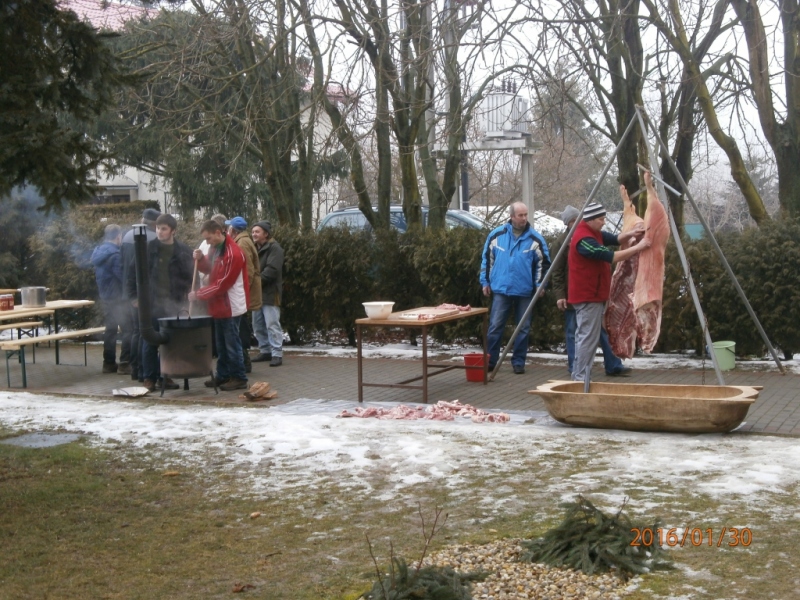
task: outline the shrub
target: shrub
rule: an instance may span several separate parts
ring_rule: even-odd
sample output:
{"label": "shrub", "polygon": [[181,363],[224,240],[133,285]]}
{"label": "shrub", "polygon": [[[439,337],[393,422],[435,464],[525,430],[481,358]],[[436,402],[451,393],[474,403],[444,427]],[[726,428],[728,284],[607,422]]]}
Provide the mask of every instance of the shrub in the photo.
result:
{"label": "shrub", "polygon": [[[43,227],[39,235],[31,236],[28,241],[33,257],[30,265],[35,277],[27,280],[33,284],[49,287],[48,299],[97,299],[98,292],[90,258],[94,247],[101,243],[105,226],[111,223],[117,223],[124,227],[141,220],[142,211],[153,204],[149,202],[135,202],[106,205],[86,205],[69,209]],[[100,308],[96,305],[92,310],[91,322],[98,325],[102,322]],[[63,324],[68,327],[81,326],[83,323],[72,323],[69,315],[65,315]]]}
{"label": "shrub", "polygon": [[[721,240],[721,246],[744,292],[772,343],[782,350],[786,359],[791,359],[792,354],[800,349],[800,221],[790,219],[773,221],[764,225]],[[716,339],[730,339],[737,342],[737,353],[764,356],[765,345],[727,274],[719,267],[713,272],[714,278],[706,283],[712,308],[708,320]]]}
{"label": "shrub", "polygon": [[[488,306],[479,285],[480,256],[486,232],[464,229],[399,234],[395,231],[370,233],[328,228],[316,235],[281,227],[274,233],[285,252],[282,322],[294,343],[304,343],[318,332],[344,331],[354,344],[354,320],[364,315],[361,303],[368,300],[394,300],[396,310],[449,303]],[[770,338],[787,357],[800,349],[800,221],[783,219],[742,233],[729,234],[720,241],[723,251]],[[92,250],[101,240],[104,226],[112,221],[125,226],[138,221],[147,202],[75,207],[42,226],[40,234],[27,239],[30,250],[22,272],[14,255],[0,253],[0,266],[9,265],[16,270],[5,279],[11,288],[16,282],[50,287],[49,298],[96,298],[96,286],[89,260]],[[698,294],[714,340],[734,339],[738,353],[764,355],[765,346],[709,241],[683,241]],[[655,351],[661,352],[691,348],[702,352],[705,342],[674,243],[667,246],[661,335]],[[532,348],[543,350],[553,349],[564,343],[563,316],[548,292],[535,305],[529,341]],[[475,320],[434,328],[433,338],[444,341],[460,338],[480,339],[480,324]],[[179,237],[193,246],[199,239],[194,223],[180,224]],[[514,329],[509,322],[507,334]]]}

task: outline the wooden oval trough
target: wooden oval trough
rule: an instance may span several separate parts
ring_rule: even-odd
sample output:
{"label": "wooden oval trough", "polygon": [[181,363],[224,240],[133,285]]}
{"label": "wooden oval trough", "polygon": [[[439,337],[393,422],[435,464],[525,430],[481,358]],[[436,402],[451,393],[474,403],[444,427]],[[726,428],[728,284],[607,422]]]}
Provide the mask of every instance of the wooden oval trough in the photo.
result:
{"label": "wooden oval trough", "polygon": [[671,385],[592,382],[588,393],[583,393],[584,383],[573,381],[550,381],[528,392],[541,396],[550,415],[561,423],[586,427],[626,430],[695,433],[716,433],[732,431],[742,423],[750,406],[758,396],[761,386],[705,385]]}

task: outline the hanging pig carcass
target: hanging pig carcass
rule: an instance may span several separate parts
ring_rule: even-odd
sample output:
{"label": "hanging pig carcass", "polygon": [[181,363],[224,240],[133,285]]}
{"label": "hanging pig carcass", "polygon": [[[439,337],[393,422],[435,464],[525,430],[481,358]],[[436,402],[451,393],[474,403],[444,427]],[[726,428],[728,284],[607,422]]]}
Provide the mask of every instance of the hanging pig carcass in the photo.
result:
{"label": "hanging pig carcass", "polygon": [[[660,332],[665,264],[665,251],[669,236],[668,216],[655,191],[648,172],[645,176],[648,193],[648,201],[644,219],[645,234],[651,241],[651,246],[632,258],[620,263],[613,276],[610,296],[604,322],[614,352],[621,358],[629,358],[634,355],[637,345],[646,353],[650,353],[656,344]],[[621,194],[625,208],[623,215],[623,232],[630,230],[643,219],[638,217],[625,189],[621,185]]]}
{"label": "hanging pig carcass", "polygon": [[[609,299],[604,317],[604,323],[614,353],[621,358],[630,358],[635,354],[637,331],[633,300],[634,292],[638,271],[639,258],[642,253],[638,253],[627,260],[618,263],[612,277]],[[630,231],[644,221],[636,213],[636,209],[629,198],[625,187],[620,185],[620,193],[624,204],[622,234]],[[628,242],[629,246],[636,244],[636,240],[632,239]]]}

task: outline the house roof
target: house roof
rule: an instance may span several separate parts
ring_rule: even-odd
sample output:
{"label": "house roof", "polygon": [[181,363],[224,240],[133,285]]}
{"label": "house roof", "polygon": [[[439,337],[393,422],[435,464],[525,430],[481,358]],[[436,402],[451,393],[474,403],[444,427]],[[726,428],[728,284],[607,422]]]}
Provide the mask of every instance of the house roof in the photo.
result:
{"label": "house roof", "polygon": [[102,30],[121,30],[126,22],[147,16],[154,17],[159,11],[152,9],[147,9],[143,7],[104,0],[60,0],[59,7],[63,10],[70,10],[74,12],[82,19],[88,21],[96,28]]}
{"label": "house roof", "polygon": [[102,188],[108,190],[124,190],[137,189],[138,185],[134,180],[124,175],[118,175],[107,179],[99,178],[98,185]]}

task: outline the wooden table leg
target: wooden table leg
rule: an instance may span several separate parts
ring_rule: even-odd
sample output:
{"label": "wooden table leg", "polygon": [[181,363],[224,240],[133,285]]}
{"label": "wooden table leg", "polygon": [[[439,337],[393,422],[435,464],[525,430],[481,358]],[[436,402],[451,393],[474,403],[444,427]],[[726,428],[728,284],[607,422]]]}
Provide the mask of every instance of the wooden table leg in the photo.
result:
{"label": "wooden table leg", "polygon": [[423,396],[423,401],[426,405],[428,402],[428,374],[427,351],[427,326],[423,325],[422,328],[422,340],[423,344],[422,361],[423,376],[422,380]]}
{"label": "wooden table leg", "polygon": [[358,402],[363,404],[363,383],[362,360],[362,330],[360,324],[356,324],[357,350],[357,361],[358,383]]}

